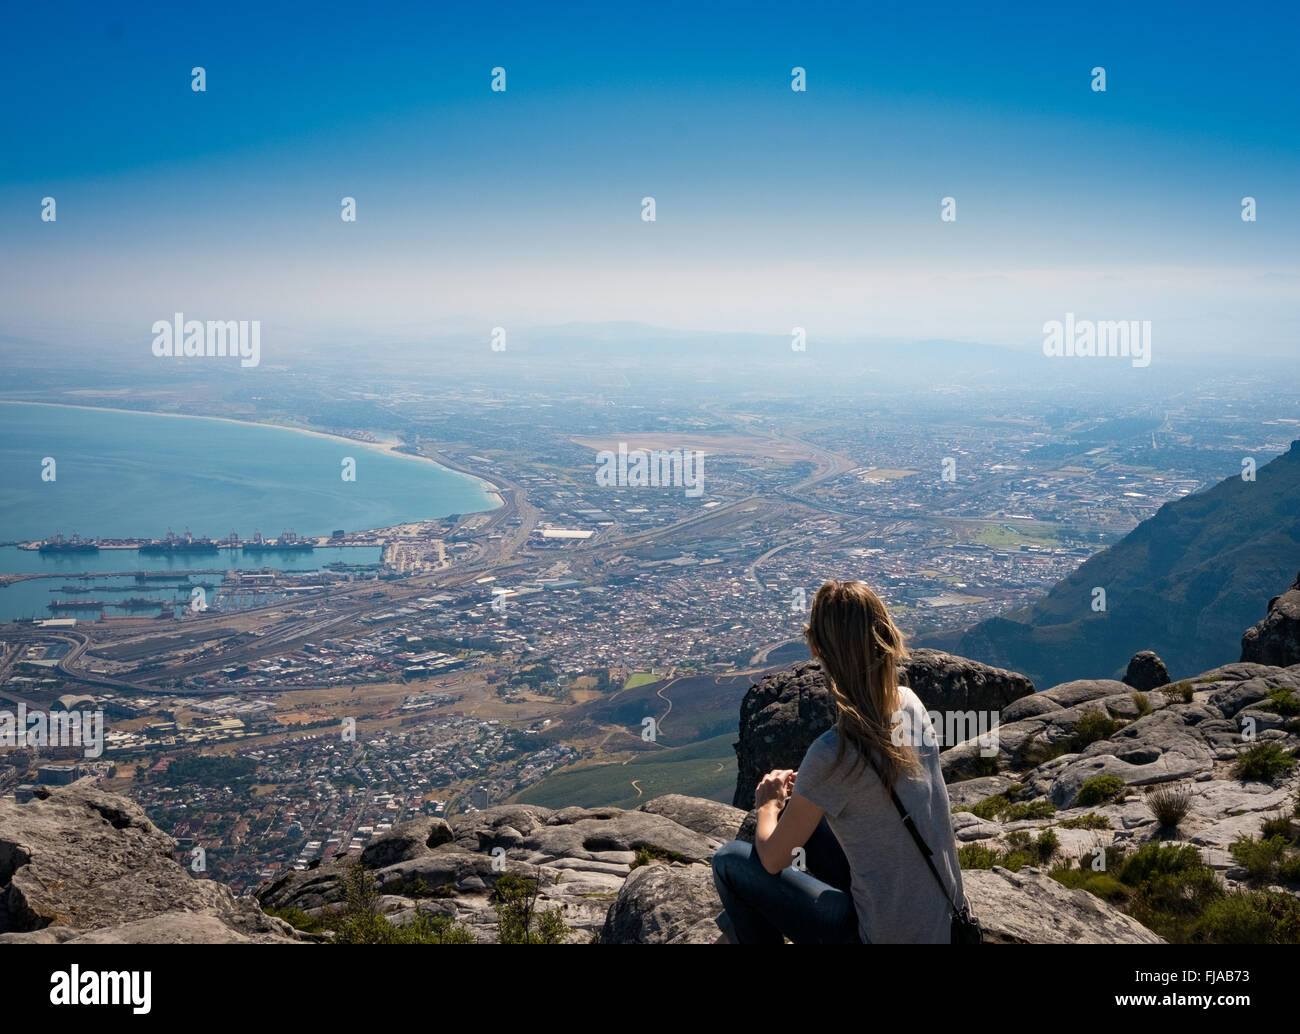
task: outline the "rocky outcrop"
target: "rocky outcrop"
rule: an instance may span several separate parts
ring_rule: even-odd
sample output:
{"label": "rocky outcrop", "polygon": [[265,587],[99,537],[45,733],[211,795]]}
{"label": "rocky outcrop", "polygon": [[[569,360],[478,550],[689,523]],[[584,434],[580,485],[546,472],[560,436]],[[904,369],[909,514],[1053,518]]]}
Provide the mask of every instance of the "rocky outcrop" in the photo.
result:
{"label": "rocky outcrop", "polygon": [[[788,670],[766,675],[748,691],[741,705],[739,739],[736,745],[738,772],[733,804],[745,810],[753,806],[753,790],[762,775],[775,768],[797,768],[811,742],[833,723],[833,705],[822,670],[816,661],[806,661]],[[1032,682],[1024,676],[932,649],[912,650],[900,673],[900,681],[910,686],[928,709],[943,711],[996,711],[1035,692]]]}
{"label": "rocky outcrop", "polygon": [[1148,692],[1169,683],[1170,679],[1167,669],[1162,660],[1152,651],[1144,650],[1134,655],[1130,660],[1122,681],[1127,685],[1140,692]]}
{"label": "rocky outcrop", "polygon": [[130,942],[157,939],[172,943],[221,941],[292,943],[298,936],[287,924],[265,915],[251,898],[239,898],[218,881],[196,878],[174,860],[175,842],[156,828],[136,804],[81,782],[19,806],[12,798],[0,800],[0,941]]}
{"label": "rocky outcrop", "polygon": [[1243,634],[1241,645],[1241,661],[1274,666],[1286,667],[1300,663],[1300,574],[1286,592],[1270,600],[1266,617]]}
{"label": "rocky outcrop", "polygon": [[995,866],[987,870],[970,870],[963,873],[963,886],[984,930],[985,942],[995,944],[1161,944],[1163,939],[1104,901],[1082,890],[1070,890],[1038,869],[1027,867],[1015,872]]}
{"label": "rocky outcrop", "polygon": [[[745,813],[722,803],[669,794],[634,809],[574,807],[556,810],[527,805],[505,805],[443,820],[419,819],[398,826],[359,855],[329,861],[312,870],[287,871],[258,893],[260,902],[269,909],[297,908],[312,914],[323,914],[344,904],[343,869],[359,861],[370,871],[393,923],[411,922],[419,910],[453,919],[466,927],[478,942],[495,942],[498,923],[490,892],[504,873],[538,881],[540,909],[558,908],[574,943],[589,943],[613,921],[617,930],[637,928],[656,942],[677,942],[687,935],[676,917],[693,902],[712,895],[713,915],[720,911],[707,863],[718,846],[736,834]],[[666,879],[661,872],[647,883],[645,874],[637,877],[642,904],[638,917],[612,920],[608,914],[621,889],[645,867],[684,874],[680,900],[658,907],[650,903],[655,889]]]}

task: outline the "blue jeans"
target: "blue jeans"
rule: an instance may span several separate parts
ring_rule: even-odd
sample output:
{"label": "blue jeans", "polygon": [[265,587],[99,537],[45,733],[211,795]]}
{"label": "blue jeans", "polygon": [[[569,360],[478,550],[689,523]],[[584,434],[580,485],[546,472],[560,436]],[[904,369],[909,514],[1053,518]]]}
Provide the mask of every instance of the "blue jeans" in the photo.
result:
{"label": "blue jeans", "polygon": [[774,875],[765,870],[753,845],[736,839],[723,845],[712,858],[714,882],[726,911],[718,919],[718,926],[734,940],[743,944],[781,944],[786,936],[795,943],[860,943],[856,913],[850,890],[850,872],[846,857],[824,818],[805,846],[806,872],[789,867]]}

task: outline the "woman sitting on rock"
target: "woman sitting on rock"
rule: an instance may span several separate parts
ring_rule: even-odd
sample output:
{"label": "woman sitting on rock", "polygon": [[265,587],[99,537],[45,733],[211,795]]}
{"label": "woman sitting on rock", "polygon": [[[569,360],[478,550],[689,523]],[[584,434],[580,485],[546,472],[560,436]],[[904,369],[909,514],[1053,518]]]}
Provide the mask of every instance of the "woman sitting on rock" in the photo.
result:
{"label": "woman sitting on rock", "polygon": [[[715,884],[726,910],[718,921],[724,942],[780,944],[785,937],[796,943],[949,943],[954,936],[953,915],[965,906],[947,793],[940,768],[938,748],[926,710],[910,688],[898,685],[898,672],[904,653],[901,636],[878,597],[861,581],[825,583],[815,595],[805,636],[828,681],[837,714],[835,725],[812,743],[797,770],[773,770],[756,786],[757,827],[753,844],[733,840],[718,850],[712,861]],[[895,801],[900,801],[917,835],[910,832]]]}

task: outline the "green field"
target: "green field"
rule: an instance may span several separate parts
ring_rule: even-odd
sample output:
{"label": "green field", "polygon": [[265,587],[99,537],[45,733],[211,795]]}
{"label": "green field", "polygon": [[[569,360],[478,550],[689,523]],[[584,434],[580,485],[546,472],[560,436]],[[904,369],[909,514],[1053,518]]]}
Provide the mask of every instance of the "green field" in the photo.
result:
{"label": "green field", "polygon": [[1058,540],[1052,535],[1030,526],[1014,530],[1010,527],[1003,525],[988,525],[980,529],[978,533],[971,537],[970,541],[998,548],[1004,548],[1022,545],[1054,546],[1059,544]]}
{"label": "green field", "polygon": [[[639,755],[626,764],[615,763],[556,772],[515,796],[514,801],[554,808],[612,806],[631,808],[658,796],[677,793],[730,803],[735,788],[736,768],[733,746],[735,734],[730,733],[681,747],[669,748]],[[643,792],[639,797],[631,781],[636,780]]]}
{"label": "green field", "polygon": [[624,685],[623,689],[632,689],[659,681],[659,676],[648,672],[633,672],[627,679]]}

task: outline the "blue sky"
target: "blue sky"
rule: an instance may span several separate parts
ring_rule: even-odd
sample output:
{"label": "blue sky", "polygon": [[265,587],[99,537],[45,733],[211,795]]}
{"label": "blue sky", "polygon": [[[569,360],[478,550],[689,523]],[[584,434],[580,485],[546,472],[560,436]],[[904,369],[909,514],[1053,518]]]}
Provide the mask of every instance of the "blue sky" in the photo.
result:
{"label": "blue sky", "polygon": [[[410,335],[533,323],[632,319],[689,329],[787,332],[792,324],[839,336],[945,337],[1037,348],[1043,322],[1069,311],[1099,319],[1153,319],[1168,357],[1220,351],[1293,355],[1300,284],[1300,95],[1297,16],[1283,4],[1213,12],[1198,5],[1091,4],[1053,12],[1037,5],[661,4],[424,4],[272,10],[265,6],[54,4],[4,15],[8,52],[0,70],[5,149],[0,156],[0,334],[93,344],[129,344],[176,308],[201,318],[259,318],[285,336],[327,344],[370,330]],[[40,222],[41,197],[57,198],[58,223]],[[1259,221],[1240,221],[1242,196],[1257,197]],[[357,223],[339,220],[341,197],[357,198]],[[957,222],[939,221],[941,197],[957,198]],[[792,66],[807,68],[808,92],[790,91]],[[654,195],[658,221],[641,222],[639,200]],[[492,67],[506,67],[508,91],[489,90]],[[189,89],[193,65],[206,68],[207,92]],[[1090,89],[1090,69],[1106,67],[1107,92]]]}

